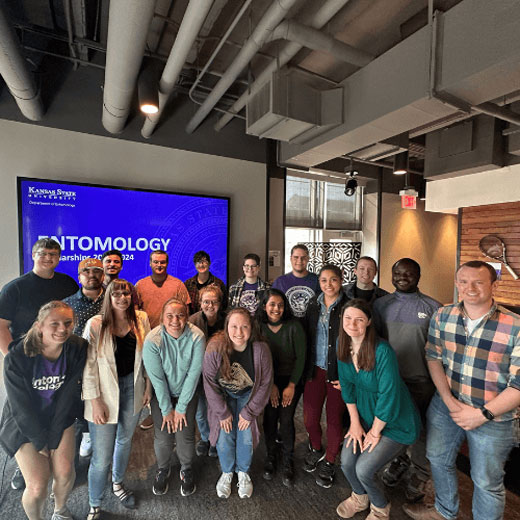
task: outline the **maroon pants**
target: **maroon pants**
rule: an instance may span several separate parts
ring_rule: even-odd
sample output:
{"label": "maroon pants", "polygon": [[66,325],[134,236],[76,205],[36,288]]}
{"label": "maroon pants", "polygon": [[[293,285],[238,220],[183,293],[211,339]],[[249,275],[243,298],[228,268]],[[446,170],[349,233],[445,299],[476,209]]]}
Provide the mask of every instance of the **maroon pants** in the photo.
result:
{"label": "maroon pants", "polygon": [[322,429],[320,423],[323,405],[326,399],[327,448],[326,451],[326,460],[333,463],[340,450],[343,439],[343,417],[346,408],[341,395],[341,391],[335,389],[331,383],[327,382],[327,372],[321,368],[315,367],[314,378],[305,384],[303,400],[304,423],[309,436],[312,448],[317,449],[321,449],[322,443]]}

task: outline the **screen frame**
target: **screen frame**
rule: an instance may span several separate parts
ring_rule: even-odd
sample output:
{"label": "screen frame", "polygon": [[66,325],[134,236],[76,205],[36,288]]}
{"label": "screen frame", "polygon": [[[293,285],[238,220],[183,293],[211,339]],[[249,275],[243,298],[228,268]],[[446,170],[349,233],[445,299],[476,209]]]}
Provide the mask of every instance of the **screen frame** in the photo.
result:
{"label": "screen frame", "polygon": [[22,182],[26,181],[43,182],[76,186],[83,186],[87,187],[112,189],[138,192],[167,194],[182,196],[200,197],[205,198],[226,200],[228,205],[227,239],[226,250],[226,274],[227,286],[229,286],[229,269],[230,247],[231,215],[231,198],[228,196],[212,195],[197,193],[155,189],[139,188],[83,182],[59,180],[43,178],[25,177],[17,176],[17,194],[18,216],[18,234],[19,266],[20,276],[24,274],[24,254],[23,231],[22,200]]}

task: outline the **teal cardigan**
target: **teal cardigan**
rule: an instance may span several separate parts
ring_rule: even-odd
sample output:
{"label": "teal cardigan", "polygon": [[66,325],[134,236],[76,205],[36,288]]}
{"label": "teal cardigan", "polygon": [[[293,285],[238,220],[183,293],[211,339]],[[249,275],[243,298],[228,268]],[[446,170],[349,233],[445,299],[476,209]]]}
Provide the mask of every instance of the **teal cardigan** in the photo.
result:
{"label": "teal cardigan", "polygon": [[387,423],[381,434],[401,444],[412,445],[417,439],[421,430],[420,418],[407,388],[400,376],[395,352],[386,341],[380,340],[376,347],[376,358],[374,370],[368,371],[361,370],[357,373],[353,364],[338,361],[338,370],[343,399],[346,404],[356,404],[360,417],[364,423],[364,427],[371,427],[375,417]]}

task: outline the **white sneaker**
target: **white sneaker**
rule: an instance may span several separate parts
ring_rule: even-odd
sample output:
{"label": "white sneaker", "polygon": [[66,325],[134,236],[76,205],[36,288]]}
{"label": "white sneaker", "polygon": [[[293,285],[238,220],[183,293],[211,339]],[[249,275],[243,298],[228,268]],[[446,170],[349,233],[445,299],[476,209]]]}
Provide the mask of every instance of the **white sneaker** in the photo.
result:
{"label": "white sneaker", "polygon": [[253,485],[250,477],[248,473],[238,471],[238,494],[240,498],[250,498],[253,492]]}
{"label": "white sneaker", "polygon": [[219,498],[229,498],[231,491],[231,484],[233,477],[233,473],[222,473],[216,485],[217,494]]}
{"label": "white sneaker", "polygon": [[87,457],[91,456],[92,452],[92,446],[91,442],[90,433],[83,433],[82,436],[82,440],[80,446],[79,453],[80,457]]}

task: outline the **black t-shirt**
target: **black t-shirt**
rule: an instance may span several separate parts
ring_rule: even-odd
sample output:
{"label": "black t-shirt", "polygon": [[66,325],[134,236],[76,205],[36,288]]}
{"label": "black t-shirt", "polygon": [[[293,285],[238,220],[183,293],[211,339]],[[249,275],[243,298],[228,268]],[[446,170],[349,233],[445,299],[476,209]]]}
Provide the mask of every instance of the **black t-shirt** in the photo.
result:
{"label": "black t-shirt", "polygon": [[115,359],[118,377],[125,377],[134,371],[134,367],[136,344],[136,338],[133,332],[129,331],[126,336],[122,337],[114,336],[116,343]]}
{"label": "black t-shirt", "polygon": [[230,356],[231,376],[230,380],[227,380],[220,376],[219,383],[222,387],[237,395],[241,395],[252,389],[254,382],[254,371],[253,348],[251,342],[248,342],[246,348],[243,352],[233,351]]}
{"label": "black t-shirt", "polygon": [[370,302],[372,298],[376,288],[369,290],[360,289],[359,287],[355,286],[354,291],[355,296],[368,302]]}
{"label": "black t-shirt", "polygon": [[10,330],[14,341],[18,339],[27,332],[34,322],[40,309],[44,304],[54,300],[62,300],[78,291],[79,286],[71,277],[63,273],[55,272],[53,278],[49,279],[41,278],[32,271],[19,277],[5,285],[0,294],[0,318],[11,321]]}

